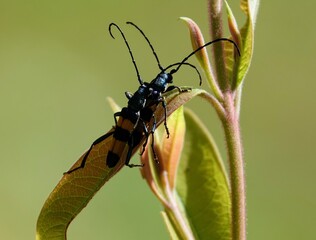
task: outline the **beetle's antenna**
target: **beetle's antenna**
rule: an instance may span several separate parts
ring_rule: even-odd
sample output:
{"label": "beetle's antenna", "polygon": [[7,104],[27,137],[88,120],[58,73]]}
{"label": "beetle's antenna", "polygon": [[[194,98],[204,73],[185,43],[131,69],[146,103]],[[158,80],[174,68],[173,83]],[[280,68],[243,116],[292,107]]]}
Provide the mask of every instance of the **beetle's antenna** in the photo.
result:
{"label": "beetle's antenna", "polygon": [[[192,52],[180,62],[177,68],[171,70],[170,73],[171,74],[176,73],[185,62],[192,56],[199,51],[207,46],[220,41],[227,41],[233,44],[237,50],[239,57],[240,55],[240,51],[237,45],[233,40],[226,38],[219,38],[217,39],[216,39],[207,43],[202,46],[198,47],[197,49]],[[164,70],[170,67],[171,65],[167,67]]]}
{"label": "beetle's antenna", "polygon": [[152,52],[154,55],[158,64],[159,69],[163,71],[164,70],[160,63],[159,59],[156,52],[155,51],[151,43],[143,31],[135,24],[131,22],[127,22],[125,23],[130,24],[136,28],[143,36],[149,45],[152,51]]}
{"label": "beetle's antenna", "polygon": [[141,79],[138,68],[137,67],[136,62],[133,56],[132,52],[128,43],[126,39],[124,34],[117,24],[113,23],[112,22],[109,26],[109,32],[112,38],[115,39],[115,37],[113,35],[111,30],[112,26],[114,26],[118,29],[122,36],[128,49],[133,63],[135,68],[138,80],[141,85],[143,84],[143,81]]}

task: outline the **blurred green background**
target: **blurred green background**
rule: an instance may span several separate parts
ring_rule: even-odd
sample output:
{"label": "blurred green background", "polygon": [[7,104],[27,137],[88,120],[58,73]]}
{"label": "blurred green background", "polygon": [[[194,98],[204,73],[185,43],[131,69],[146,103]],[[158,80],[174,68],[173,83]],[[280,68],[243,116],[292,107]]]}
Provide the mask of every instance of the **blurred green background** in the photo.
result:
{"label": "blurred green background", "polygon": [[[151,40],[164,66],[179,61],[192,50],[186,26],[176,19],[181,16],[187,16],[195,20],[204,32],[206,39],[209,40],[206,1],[146,1],[142,0],[126,1],[76,1],[72,0],[64,1],[1,1],[0,5],[0,88],[1,120],[0,130],[1,160],[0,187],[1,191],[0,218],[1,239],[34,239],[36,220],[43,203],[62,175],[90,145],[92,141],[105,132],[114,124],[113,114],[106,101],[106,96],[111,96],[123,107],[126,103],[124,91],[134,91],[138,85],[133,67],[125,45],[117,32],[117,40],[110,39],[107,29],[110,22],[118,23],[125,33],[133,50],[143,79],[150,81],[157,73],[158,68],[148,46],[136,30],[123,24],[127,21],[133,21],[141,27]],[[316,80],[311,77],[315,67],[315,51],[316,29],[313,24],[316,1],[288,1],[262,1],[256,27],[254,58],[244,86],[241,116],[241,122],[245,152],[247,179],[248,232],[249,239],[263,240],[270,239],[315,239],[316,203],[315,171],[316,127],[315,94]],[[123,168],[94,198],[69,227],[68,239],[169,239],[159,213],[161,207],[141,178],[138,170]],[[198,99],[188,105],[200,115],[219,142],[220,149],[225,153],[220,124],[213,111],[204,110],[209,106]],[[183,68],[175,77],[176,85],[199,85],[193,70]],[[241,26],[244,19],[240,13],[236,0],[232,6]]]}

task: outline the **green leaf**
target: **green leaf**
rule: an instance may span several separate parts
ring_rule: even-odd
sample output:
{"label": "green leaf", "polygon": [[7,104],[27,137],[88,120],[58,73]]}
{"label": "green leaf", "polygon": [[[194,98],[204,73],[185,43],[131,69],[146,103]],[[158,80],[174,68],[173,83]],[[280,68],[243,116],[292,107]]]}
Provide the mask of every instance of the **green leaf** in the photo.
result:
{"label": "green leaf", "polygon": [[255,23],[258,11],[259,0],[241,0],[241,10],[245,13],[246,17],[246,21],[245,25],[241,28],[240,32],[242,44],[241,47],[241,58],[237,61],[235,78],[233,81],[233,90],[238,88],[242,83],[249,68],[251,61],[253,53],[254,39],[254,33]]}
{"label": "green leaf", "polygon": [[177,192],[180,200],[183,205],[183,208],[196,238],[200,240],[204,239],[221,240],[231,239],[231,203],[230,194],[227,176],[220,156],[217,148],[210,134],[197,117],[190,111],[185,111],[186,131],[185,141],[181,161],[178,170],[176,186]]}

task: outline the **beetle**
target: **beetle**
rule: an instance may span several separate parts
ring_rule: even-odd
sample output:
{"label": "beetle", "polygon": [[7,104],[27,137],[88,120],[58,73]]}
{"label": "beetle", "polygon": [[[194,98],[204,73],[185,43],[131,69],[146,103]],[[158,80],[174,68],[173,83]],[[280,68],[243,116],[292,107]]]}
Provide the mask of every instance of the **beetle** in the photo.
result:
{"label": "beetle", "polygon": [[[109,32],[112,38],[115,38],[112,33],[112,27],[115,27],[120,33],[126,45],[133,63],[140,86],[138,88],[134,93],[128,92],[124,92],[128,100],[127,107],[122,108],[122,110],[114,114],[115,124],[114,130],[100,137],[94,141],[86,153],[79,167],[74,168],[66,173],[70,173],[84,167],[88,156],[93,147],[112,135],[113,135],[113,140],[108,152],[106,159],[106,164],[109,168],[113,168],[119,161],[127,146],[127,152],[125,160],[125,165],[131,167],[141,167],[141,164],[130,164],[130,160],[132,155],[133,149],[138,146],[141,141],[145,140],[141,153],[143,153],[148,141],[149,135],[154,133],[156,126],[155,112],[158,105],[161,104],[164,109],[164,124],[167,135],[169,138],[169,132],[166,120],[167,116],[166,103],[162,95],[162,94],[177,88],[180,92],[182,91],[178,86],[168,86],[173,83],[173,74],[177,72],[183,64],[195,69],[199,76],[201,86],[202,80],[201,75],[196,67],[186,61],[197,52],[207,46],[220,41],[227,41],[232,43],[237,49],[239,54],[238,47],[234,41],[226,38],[220,38],[207,43],[193,51],[180,62],[171,64],[164,69],[161,65],[159,59],[152,45],[146,35],[138,26],[131,22],[126,23],[135,27],[143,36],[152,50],[152,52],[156,59],[160,71],[154,79],[150,82],[145,82],[141,79],[137,65],[130,47],[123,32],[117,24],[113,23],[109,24]],[[154,137],[152,140],[151,147],[153,151],[154,158],[158,163],[158,160],[154,151]],[[150,122],[153,118],[153,124],[149,126]],[[167,70],[171,68],[172,68],[168,73]]]}

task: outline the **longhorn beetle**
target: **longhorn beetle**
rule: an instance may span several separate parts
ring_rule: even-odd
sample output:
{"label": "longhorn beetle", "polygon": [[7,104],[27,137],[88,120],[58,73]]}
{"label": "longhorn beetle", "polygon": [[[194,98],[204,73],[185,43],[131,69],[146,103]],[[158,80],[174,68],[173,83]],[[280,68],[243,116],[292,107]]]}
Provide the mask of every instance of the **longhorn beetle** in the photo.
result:
{"label": "longhorn beetle", "polygon": [[[128,99],[127,107],[124,107],[121,111],[114,114],[115,126],[114,131],[106,134],[94,141],[86,153],[82,161],[80,166],[69,171],[66,173],[70,173],[84,167],[88,156],[93,146],[101,142],[112,134],[114,139],[107,155],[106,164],[109,168],[113,168],[119,161],[126,146],[128,147],[125,163],[128,167],[143,166],[129,163],[133,150],[142,140],[145,136],[145,141],[142,152],[143,152],[148,140],[149,135],[154,133],[156,126],[155,112],[158,105],[161,103],[164,110],[164,124],[167,135],[169,137],[169,132],[166,121],[167,117],[166,103],[162,95],[164,93],[176,88],[180,91],[182,90],[176,86],[169,86],[169,84],[173,83],[173,77],[172,75],[178,71],[182,65],[186,65],[195,69],[198,73],[201,85],[202,81],[200,73],[194,65],[185,62],[193,55],[205,47],[219,41],[227,41],[233,43],[240,55],[238,47],[234,41],[226,38],[220,38],[209,42],[198,48],[192,52],[180,62],[172,64],[164,68],[161,65],[158,57],[152,45],[147,37],[144,33],[138,26],[131,22],[126,23],[135,27],[143,36],[150,47],[159,67],[160,71],[156,77],[150,82],[144,82],[141,78],[133,54],[124,34],[117,24],[111,23],[109,26],[109,32],[112,38],[114,38],[111,30],[113,26],[119,31],[127,47],[135,69],[136,71],[137,78],[140,84],[139,88],[133,94],[129,92],[125,92],[125,94]],[[153,148],[154,144],[154,138],[152,138],[151,146],[154,156],[157,162],[157,158]],[[148,130],[148,125],[150,122],[153,118],[153,123],[150,130]],[[178,67],[171,69],[169,73],[165,71],[176,66]]]}

